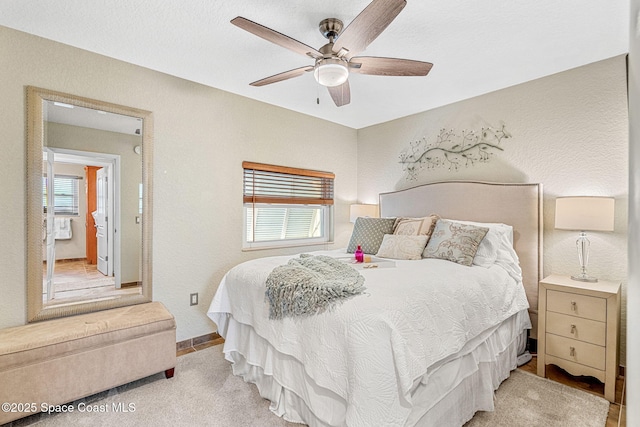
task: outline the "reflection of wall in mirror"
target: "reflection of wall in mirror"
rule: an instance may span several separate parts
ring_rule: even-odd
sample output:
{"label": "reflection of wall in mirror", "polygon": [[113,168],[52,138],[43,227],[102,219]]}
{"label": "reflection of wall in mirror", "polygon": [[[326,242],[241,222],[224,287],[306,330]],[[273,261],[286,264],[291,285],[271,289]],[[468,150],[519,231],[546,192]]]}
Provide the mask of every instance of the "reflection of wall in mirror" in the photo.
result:
{"label": "reflection of wall in mirror", "polygon": [[[121,213],[121,272],[122,284],[140,281],[141,247],[141,224],[135,222],[139,216],[139,185],[142,179],[142,165],[141,156],[134,152],[133,147],[142,143],[142,137],[137,135],[131,135],[49,122],[45,122],[46,141],[47,146],[51,147],[120,155],[121,163],[121,185],[120,189]],[[83,219],[81,225],[85,225]]]}

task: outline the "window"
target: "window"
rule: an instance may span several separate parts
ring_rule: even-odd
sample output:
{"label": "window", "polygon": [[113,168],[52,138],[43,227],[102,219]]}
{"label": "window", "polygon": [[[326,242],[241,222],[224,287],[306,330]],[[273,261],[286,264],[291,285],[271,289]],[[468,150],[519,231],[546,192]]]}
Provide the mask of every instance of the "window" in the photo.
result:
{"label": "window", "polygon": [[[54,215],[79,215],[79,182],[82,178],[77,176],[55,175],[54,178]],[[47,177],[43,176],[42,182],[43,188],[43,201],[44,211],[47,212]]]}
{"label": "window", "polygon": [[327,242],[332,239],[333,219],[332,214],[334,173],[247,162],[243,162],[244,176],[243,194],[244,208],[244,248],[302,245]]}

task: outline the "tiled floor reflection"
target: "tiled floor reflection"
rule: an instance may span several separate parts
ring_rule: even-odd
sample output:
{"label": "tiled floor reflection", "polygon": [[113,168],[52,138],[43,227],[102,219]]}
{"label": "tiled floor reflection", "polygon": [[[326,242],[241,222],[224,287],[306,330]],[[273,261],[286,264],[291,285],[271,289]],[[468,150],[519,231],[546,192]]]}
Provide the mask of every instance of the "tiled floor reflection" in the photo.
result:
{"label": "tiled floor reflection", "polygon": [[46,289],[46,272],[47,270],[46,261],[43,265],[43,303],[49,306],[53,305],[72,304],[81,301],[111,298],[115,298],[124,295],[137,294],[141,294],[141,286],[136,286],[124,287],[120,289],[115,288],[113,277],[106,276],[97,270],[97,265],[88,264],[85,259],[77,260],[65,260],[57,261],[54,269],[53,284],[53,299],[47,302]]}

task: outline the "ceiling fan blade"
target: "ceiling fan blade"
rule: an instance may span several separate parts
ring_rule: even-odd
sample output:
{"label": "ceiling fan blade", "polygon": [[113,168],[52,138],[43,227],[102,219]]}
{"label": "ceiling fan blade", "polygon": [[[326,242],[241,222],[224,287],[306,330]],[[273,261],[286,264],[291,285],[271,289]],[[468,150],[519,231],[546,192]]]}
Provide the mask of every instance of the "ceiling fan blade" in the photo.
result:
{"label": "ceiling fan blade", "polygon": [[361,51],[365,50],[368,45],[379,36],[403,9],[406,5],[406,0],[373,0],[342,32],[338,37],[332,49],[334,53],[339,53],[343,48],[348,51],[346,55],[349,58]]}
{"label": "ceiling fan blade", "polygon": [[233,24],[259,37],[285,48],[308,57],[317,58],[322,57],[322,54],[315,49],[290,37],[242,17],[239,16],[229,21]]}
{"label": "ceiling fan blade", "polygon": [[339,86],[327,87],[330,94],[336,106],[340,107],[346,105],[350,103],[350,89],[349,82],[348,80]]}
{"label": "ceiling fan blade", "polygon": [[312,71],[315,68],[312,66],[305,66],[280,73],[257,81],[250,83],[250,85],[255,86],[262,86],[278,82],[300,76],[306,72]]}
{"label": "ceiling fan blade", "polygon": [[354,57],[349,62],[349,68],[350,72],[371,75],[396,76],[426,76],[434,65],[427,62],[413,60],[379,57]]}

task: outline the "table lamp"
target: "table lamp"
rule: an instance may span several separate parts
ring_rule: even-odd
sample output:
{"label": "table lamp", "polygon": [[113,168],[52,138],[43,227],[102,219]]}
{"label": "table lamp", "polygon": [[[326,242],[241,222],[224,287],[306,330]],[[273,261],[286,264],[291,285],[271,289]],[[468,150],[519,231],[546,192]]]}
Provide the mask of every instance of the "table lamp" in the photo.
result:
{"label": "table lamp", "polygon": [[581,267],[581,273],[570,277],[574,280],[588,282],[597,282],[597,278],[588,276],[587,269],[590,243],[586,236],[586,231],[614,231],[614,206],[615,202],[614,198],[604,197],[562,197],[556,199],[555,224],[555,229],[572,230],[579,230],[580,234],[576,242],[578,256]]}
{"label": "table lamp", "polygon": [[350,222],[354,224],[358,217],[369,217],[376,218],[379,216],[378,211],[378,205],[374,204],[351,204],[350,207]]}

